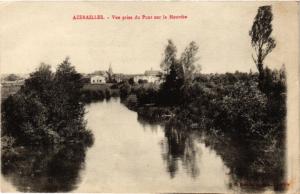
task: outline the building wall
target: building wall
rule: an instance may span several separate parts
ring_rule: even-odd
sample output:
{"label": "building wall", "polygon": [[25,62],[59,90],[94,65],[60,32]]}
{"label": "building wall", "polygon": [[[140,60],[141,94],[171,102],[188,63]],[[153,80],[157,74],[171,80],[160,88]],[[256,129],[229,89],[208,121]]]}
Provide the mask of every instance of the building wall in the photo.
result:
{"label": "building wall", "polygon": [[104,76],[92,76],[91,79],[91,84],[102,84],[106,83],[106,80]]}
{"label": "building wall", "polygon": [[139,80],[147,80],[148,83],[154,83],[159,82],[159,77],[155,76],[151,76],[141,75],[139,76],[135,76],[134,78],[134,82],[138,83]]}

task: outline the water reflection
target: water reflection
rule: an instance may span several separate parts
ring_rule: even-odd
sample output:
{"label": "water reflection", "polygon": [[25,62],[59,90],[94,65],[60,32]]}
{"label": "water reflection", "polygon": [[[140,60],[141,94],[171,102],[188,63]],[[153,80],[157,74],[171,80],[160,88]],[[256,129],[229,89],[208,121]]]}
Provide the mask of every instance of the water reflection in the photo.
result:
{"label": "water reflection", "polygon": [[215,150],[218,155],[222,158],[226,166],[230,168],[231,181],[230,186],[240,188],[245,191],[263,191],[267,189],[278,191],[283,191],[285,188],[285,167],[284,150],[275,145],[277,143],[268,140],[249,138],[243,138],[232,135],[225,134],[208,131],[203,139],[206,145]]}
{"label": "water reflection", "polygon": [[[130,111],[118,101],[113,100],[87,105],[87,127],[93,130],[95,137],[95,144],[86,152],[86,147],[77,145],[61,147],[53,149],[45,148],[15,148],[8,153],[2,152],[2,176],[19,191],[26,192],[66,192],[70,191],[79,192],[161,192],[232,192],[232,190],[261,191],[269,187],[280,191],[284,177],[284,151],[272,147],[277,147],[275,142],[243,138],[233,135],[226,134],[221,131],[207,130],[193,130],[180,121],[172,120],[167,122],[155,121],[148,122],[145,118],[137,117],[136,112]],[[118,115],[117,119],[110,115]]]}
{"label": "water reflection", "polygon": [[151,131],[155,133],[159,132],[157,131],[160,130],[161,127],[164,127],[164,125],[161,121],[153,120],[148,120],[143,117],[139,115],[138,115],[137,119],[139,124],[141,124],[143,127],[143,129],[150,128]]}
{"label": "water reflection", "polygon": [[[276,142],[265,139],[261,139],[240,137],[234,134],[230,134],[211,129],[209,130],[200,130],[202,129],[193,130],[185,126],[185,124],[173,119],[164,124],[165,139],[162,145],[162,157],[166,164],[166,169],[169,173],[171,178],[175,177],[180,165],[185,169],[187,174],[194,178],[198,176],[200,172],[199,165],[199,160],[201,160],[201,149],[196,145],[202,143],[210,149],[215,151],[222,159],[224,163],[229,169],[230,180],[228,184],[229,189],[246,191],[250,192],[257,191],[257,192],[267,190],[283,191],[286,186],[284,182],[285,178],[285,170],[284,149],[277,149],[280,142],[284,140],[282,138],[278,137]],[[139,122],[143,122],[144,126],[148,119],[141,118],[140,117]],[[207,162],[211,161],[203,161]]]}
{"label": "water reflection", "polygon": [[165,140],[162,146],[162,157],[164,161],[166,161],[167,166],[167,170],[170,174],[171,178],[174,178],[178,169],[178,162],[182,163],[183,167],[186,171],[191,177],[196,178],[199,174],[198,160],[197,162],[198,157],[201,157],[201,150],[195,145],[196,143],[194,133],[188,133],[184,130],[177,130],[175,126],[168,124],[165,127]]}
{"label": "water reflection", "polygon": [[2,153],[1,159],[2,163],[1,167],[4,178],[8,179],[15,186],[18,191],[25,192],[66,192],[75,189],[79,179],[79,172],[84,166],[86,148],[81,145],[70,145],[57,148],[26,147],[17,147],[8,152]]}

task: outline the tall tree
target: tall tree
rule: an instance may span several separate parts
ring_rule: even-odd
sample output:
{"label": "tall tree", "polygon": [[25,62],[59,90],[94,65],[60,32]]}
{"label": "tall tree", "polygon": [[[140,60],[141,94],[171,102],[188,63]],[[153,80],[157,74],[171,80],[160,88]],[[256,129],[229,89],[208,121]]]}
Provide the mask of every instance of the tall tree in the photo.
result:
{"label": "tall tree", "polygon": [[55,94],[56,98],[54,104],[53,102],[54,107],[53,107],[51,116],[52,116],[54,120],[57,125],[63,128],[68,123],[75,122],[81,123],[83,120],[84,111],[83,104],[79,103],[81,95],[80,91],[82,87],[81,76],[75,69],[71,64],[68,57],[62,62],[62,63],[58,65],[54,78],[55,90]]}
{"label": "tall tree", "polygon": [[165,81],[162,85],[161,88],[162,96],[162,100],[164,104],[173,105],[181,103],[183,95],[182,93],[182,89],[184,82],[184,73],[183,68],[181,63],[179,63],[176,59],[176,61],[172,63],[169,69],[169,73],[166,76]]}
{"label": "tall tree", "polygon": [[189,82],[193,80],[194,74],[197,71],[199,71],[199,67],[201,67],[197,64],[195,63],[200,59],[195,55],[197,55],[199,47],[198,46],[196,43],[197,42],[192,41],[185,49],[181,56],[180,61],[183,67],[185,76],[185,81],[189,83]]}
{"label": "tall tree", "polygon": [[273,30],[271,22],[272,22],[273,18],[272,10],[271,6],[262,6],[258,8],[258,12],[254,20],[254,22],[250,31],[249,34],[251,37],[251,43],[253,48],[254,48],[256,56],[254,58],[253,54],[252,57],[258,69],[260,77],[260,80],[262,80],[264,76],[264,73],[263,62],[266,56],[275,48],[276,44],[276,43],[273,37],[271,37],[271,34]]}
{"label": "tall tree", "polygon": [[171,67],[172,63],[174,63],[176,59],[177,49],[172,40],[170,40],[169,38],[168,43],[165,49],[164,53],[164,57],[160,65],[162,69],[165,73],[166,74],[168,74],[170,71],[170,65]]}
{"label": "tall tree", "polygon": [[166,104],[173,105],[179,103],[182,99],[181,100],[182,94],[182,87],[184,83],[184,70],[181,61],[176,59],[176,55],[177,51],[176,47],[172,41],[173,40],[168,40],[168,44],[165,49],[164,56],[161,65],[161,67],[164,72],[164,81],[162,85],[161,86],[161,98],[162,104]]}

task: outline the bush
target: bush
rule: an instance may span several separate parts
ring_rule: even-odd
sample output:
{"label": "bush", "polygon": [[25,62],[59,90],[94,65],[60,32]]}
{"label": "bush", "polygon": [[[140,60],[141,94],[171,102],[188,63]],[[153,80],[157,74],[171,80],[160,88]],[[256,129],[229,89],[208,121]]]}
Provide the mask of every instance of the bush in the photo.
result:
{"label": "bush", "polygon": [[108,88],[106,88],[105,91],[105,97],[106,99],[110,99],[111,97],[111,90]]}
{"label": "bush", "polygon": [[124,102],[130,109],[132,109],[136,108],[138,103],[137,104],[137,99],[136,95],[132,94],[130,94],[126,99]]}
{"label": "bush", "polygon": [[143,86],[136,90],[137,100],[138,98],[138,103],[139,105],[152,104],[156,104],[158,101],[158,88],[154,88],[156,87],[152,85],[147,86]]}
{"label": "bush", "polygon": [[[86,131],[84,119],[84,109],[83,105],[80,101],[82,96],[81,89],[82,88],[81,77],[69,62],[67,58],[64,62],[59,65],[55,74],[51,72],[50,66],[43,64],[39,67],[37,71],[31,74],[29,78],[25,82],[24,86],[14,95],[9,97],[3,102],[1,111],[2,121],[2,135],[13,137],[16,141],[17,144],[26,145],[48,145],[60,143],[66,143],[72,140],[78,132],[85,133]],[[104,97],[104,93],[94,93],[86,92],[84,98],[88,99],[95,95]],[[91,135],[89,132],[87,135]]]}
{"label": "bush", "polygon": [[122,100],[126,99],[128,95],[129,95],[131,91],[131,87],[129,83],[127,82],[123,83],[120,87],[120,96],[121,100]]}

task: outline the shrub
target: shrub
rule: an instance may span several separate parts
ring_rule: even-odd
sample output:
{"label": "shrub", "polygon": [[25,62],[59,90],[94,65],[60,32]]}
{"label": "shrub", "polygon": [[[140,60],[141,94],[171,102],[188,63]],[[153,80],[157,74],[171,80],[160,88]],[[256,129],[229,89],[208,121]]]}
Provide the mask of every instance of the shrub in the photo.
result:
{"label": "shrub", "polygon": [[127,82],[123,83],[120,87],[120,96],[121,100],[123,100],[129,95],[131,91],[131,87],[129,83]]}

